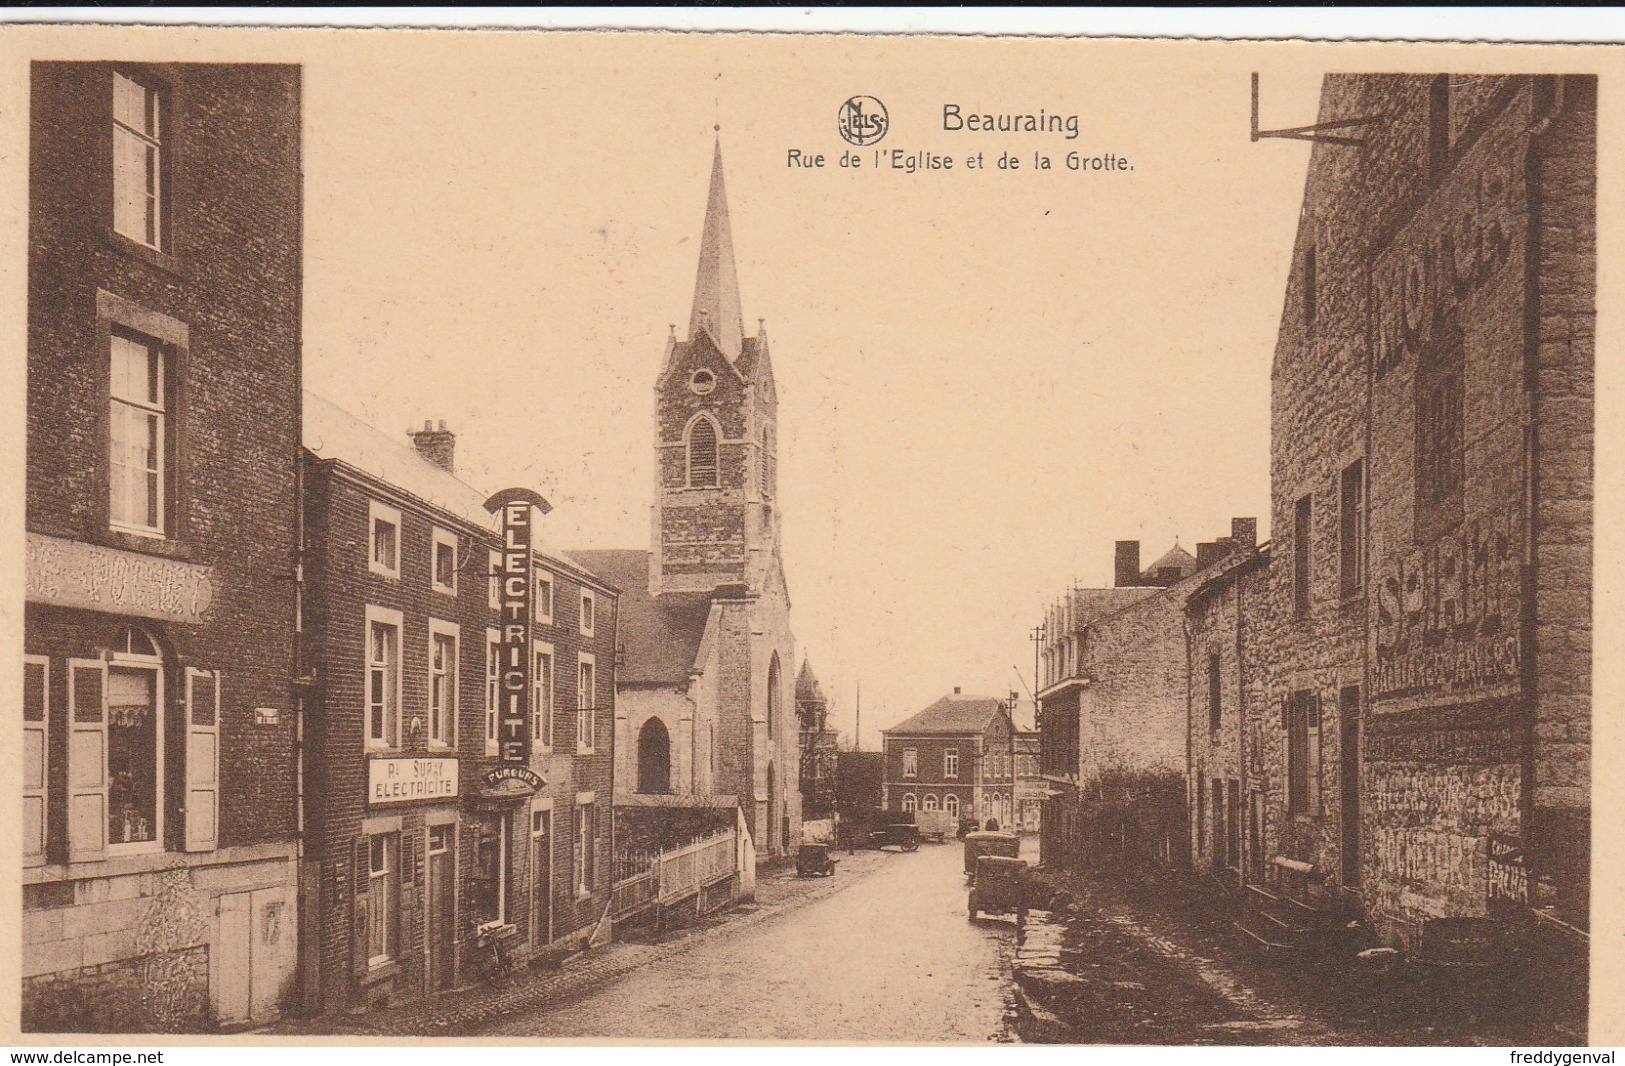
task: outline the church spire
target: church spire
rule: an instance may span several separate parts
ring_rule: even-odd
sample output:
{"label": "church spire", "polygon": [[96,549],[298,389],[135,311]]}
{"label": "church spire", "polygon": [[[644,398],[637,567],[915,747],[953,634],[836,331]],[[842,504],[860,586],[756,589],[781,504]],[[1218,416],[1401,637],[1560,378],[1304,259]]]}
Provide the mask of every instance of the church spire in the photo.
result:
{"label": "church spire", "polygon": [[701,241],[689,337],[692,341],[703,331],[709,334],[721,352],[731,361],[737,360],[741,353],[744,330],[724,182],[719,137],[716,143],[705,221]]}

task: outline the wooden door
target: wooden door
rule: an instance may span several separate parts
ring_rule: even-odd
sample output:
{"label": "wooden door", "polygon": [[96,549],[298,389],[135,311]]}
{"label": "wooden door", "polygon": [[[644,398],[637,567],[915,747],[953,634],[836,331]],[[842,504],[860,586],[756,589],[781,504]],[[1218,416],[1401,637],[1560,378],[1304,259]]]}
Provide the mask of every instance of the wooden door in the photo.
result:
{"label": "wooden door", "polygon": [[433,993],[454,986],[455,898],[455,869],[452,825],[435,825],[428,828],[425,898],[426,949],[428,957],[426,970],[428,990]]}
{"label": "wooden door", "polygon": [[532,811],[530,871],[530,938],[533,948],[543,947],[551,941],[552,849],[551,810]]}

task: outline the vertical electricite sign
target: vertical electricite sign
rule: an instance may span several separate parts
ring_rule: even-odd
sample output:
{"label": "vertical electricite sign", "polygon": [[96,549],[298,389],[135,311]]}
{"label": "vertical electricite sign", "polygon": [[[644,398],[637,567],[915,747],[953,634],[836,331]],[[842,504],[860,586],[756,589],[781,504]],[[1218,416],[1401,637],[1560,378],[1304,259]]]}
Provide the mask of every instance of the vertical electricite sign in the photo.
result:
{"label": "vertical electricite sign", "polygon": [[499,761],[504,764],[529,764],[531,746],[529,707],[533,667],[531,632],[533,582],[532,559],[533,544],[533,510],[546,514],[551,508],[547,501],[528,489],[509,489],[492,496],[484,506],[499,516],[502,546],[495,580],[499,582],[500,656],[498,735]]}

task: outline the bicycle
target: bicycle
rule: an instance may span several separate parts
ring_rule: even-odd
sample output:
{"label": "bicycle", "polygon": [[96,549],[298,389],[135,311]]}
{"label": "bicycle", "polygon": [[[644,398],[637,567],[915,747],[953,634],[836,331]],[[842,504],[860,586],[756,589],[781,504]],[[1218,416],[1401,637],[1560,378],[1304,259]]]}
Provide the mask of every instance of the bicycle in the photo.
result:
{"label": "bicycle", "polygon": [[481,978],[492,987],[505,987],[513,977],[514,967],[508,952],[508,942],[518,934],[516,928],[497,920],[481,924],[469,919],[468,924],[475,949],[486,956]]}

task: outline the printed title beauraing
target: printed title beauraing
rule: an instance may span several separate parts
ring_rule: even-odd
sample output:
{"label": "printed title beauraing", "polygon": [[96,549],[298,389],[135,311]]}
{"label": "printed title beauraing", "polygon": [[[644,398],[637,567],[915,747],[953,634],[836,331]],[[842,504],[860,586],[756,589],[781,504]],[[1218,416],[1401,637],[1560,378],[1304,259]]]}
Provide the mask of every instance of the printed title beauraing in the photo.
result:
{"label": "printed title beauraing", "polygon": [[1044,133],[1062,133],[1068,141],[1076,139],[1080,132],[1080,120],[1077,114],[1063,115],[1050,113],[1044,109],[1026,113],[997,113],[979,112],[956,103],[944,103],[942,111],[943,130],[953,132]]}

